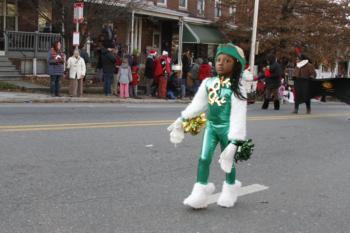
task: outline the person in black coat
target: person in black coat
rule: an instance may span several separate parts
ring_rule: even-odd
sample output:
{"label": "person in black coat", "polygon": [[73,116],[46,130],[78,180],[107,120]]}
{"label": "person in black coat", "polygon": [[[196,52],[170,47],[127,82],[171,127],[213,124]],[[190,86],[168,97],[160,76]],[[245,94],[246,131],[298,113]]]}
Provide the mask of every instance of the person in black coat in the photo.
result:
{"label": "person in black coat", "polygon": [[280,105],[278,93],[278,90],[281,84],[282,70],[281,66],[280,65],[277,61],[275,56],[273,54],[269,54],[271,55],[268,55],[267,60],[269,67],[269,75],[266,75],[266,71],[265,74],[265,82],[266,86],[265,89],[264,102],[262,106],[262,109],[268,109],[269,104],[270,100],[274,100],[274,107],[275,111],[280,109]]}
{"label": "person in black coat", "polygon": [[111,87],[113,79],[113,75],[115,70],[115,66],[116,58],[113,52],[113,49],[109,48],[108,49],[104,48],[102,48],[101,51],[101,55],[100,60],[102,68],[103,73],[104,87],[104,93],[106,96],[110,96],[111,94]]}
{"label": "person in black coat", "polygon": [[148,53],[147,59],[146,59],[144,75],[146,78],[146,82],[147,96],[151,96],[153,93],[152,88],[154,81],[154,60],[157,53],[155,50],[150,50]]}

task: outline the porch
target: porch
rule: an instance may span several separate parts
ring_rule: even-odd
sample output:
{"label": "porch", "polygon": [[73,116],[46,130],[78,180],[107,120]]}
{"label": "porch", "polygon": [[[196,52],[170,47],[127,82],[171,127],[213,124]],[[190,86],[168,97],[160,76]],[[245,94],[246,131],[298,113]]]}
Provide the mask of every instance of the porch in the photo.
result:
{"label": "porch", "polygon": [[0,40],[0,55],[7,57],[16,67],[20,72],[22,74],[34,74],[34,75],[46,73],[46,62],[48,50],[51,48],[51,44],[55,41],[58,40],[62,41],[62,38],[60,34],[52,33],[27,32],[13,31],[4,31]]}

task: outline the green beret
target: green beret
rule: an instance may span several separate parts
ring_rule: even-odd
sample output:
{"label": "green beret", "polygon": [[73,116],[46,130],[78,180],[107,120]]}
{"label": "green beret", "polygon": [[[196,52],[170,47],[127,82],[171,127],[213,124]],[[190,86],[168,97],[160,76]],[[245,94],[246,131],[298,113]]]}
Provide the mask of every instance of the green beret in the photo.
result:
{"label": "green beret", "polygon": [[246,62],[243,50],[239,47],[235,45],[232,43],[228,43],[226,44],[220,44],[217,49],[216,58],[221,54],[225,54],[230,56],[238,60],[241,64],[242,68],[242,73],[244,70]]}

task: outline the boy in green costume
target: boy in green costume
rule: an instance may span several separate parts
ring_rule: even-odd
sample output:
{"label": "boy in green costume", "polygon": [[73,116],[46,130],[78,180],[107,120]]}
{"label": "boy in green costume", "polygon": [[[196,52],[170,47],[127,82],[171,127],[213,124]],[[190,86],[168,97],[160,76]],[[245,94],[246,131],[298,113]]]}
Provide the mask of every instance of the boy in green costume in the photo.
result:
{"label": "boy in green costume", "polygon": [[170,131],[170,140],[174,143],[180,143],[184,137],[183,120],[195,117],[205,111],[207,120],[205,127],[201,152],[198,163],[197,176],[197,180],[190,195],[184,200],[184,204],[196,209],[207,207],[209,196],[215,191],[215,187],[213,183],[208,183],[209,169],[216,146],[220,143],[222,153],[221,153],[219,161],[221,168],[226,174],[226,179],[223,185],[222,192],[218,200],[217,205],[224,207],[232,207],[236,203],[239,188],[242,184],[235,179],[236,173],[233,160],[237,147],[237,141],[246,139],[246,113],[247,107],[246,94],[244,89],[241,85],[241,79],[245,64],[245,60],[243,50],[232,43],[228,43],[219,46],[217,50],[215,67],[218,75],[217,77],[208,78],[203,81],[197,93],[192,101],[182,113],[180,117],[167,129]]}

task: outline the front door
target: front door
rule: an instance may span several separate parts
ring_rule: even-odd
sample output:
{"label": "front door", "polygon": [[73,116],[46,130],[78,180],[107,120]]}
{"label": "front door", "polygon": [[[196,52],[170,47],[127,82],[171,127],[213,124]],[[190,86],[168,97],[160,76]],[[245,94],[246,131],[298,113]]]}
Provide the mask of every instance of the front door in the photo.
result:
{"label": "front door", "polygon": [[1,56],[5,55],[5,48],[4,31],[17,31],[18,29],[18,16],[17,11],[18,13],[17,1],[19,0],[0,0],[0,56]]}

